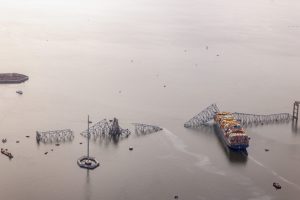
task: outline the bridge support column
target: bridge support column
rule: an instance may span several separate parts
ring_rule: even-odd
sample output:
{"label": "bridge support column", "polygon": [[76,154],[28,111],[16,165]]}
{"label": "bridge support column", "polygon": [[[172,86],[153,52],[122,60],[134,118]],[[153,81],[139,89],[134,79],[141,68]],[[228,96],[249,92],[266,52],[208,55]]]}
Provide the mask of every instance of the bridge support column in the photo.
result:
{"label": "bridge support column", "polygon": [[292,119],[294,123],[294,121],[298,122],[299,107],[300,101],[296,101],[294,102],[293,111],[293,118]]}

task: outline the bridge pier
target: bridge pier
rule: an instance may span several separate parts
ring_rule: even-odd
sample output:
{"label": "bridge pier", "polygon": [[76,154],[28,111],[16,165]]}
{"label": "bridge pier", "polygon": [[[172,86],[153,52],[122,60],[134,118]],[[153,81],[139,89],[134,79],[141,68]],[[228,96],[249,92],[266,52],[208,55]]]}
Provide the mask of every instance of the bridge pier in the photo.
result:
{"label": "bridge pier", "polygon": [[293,110],[293,114],[292,119],[294,123],[294,121],[298,122],[299,107],[300,101],[295,101],[294,103]]}

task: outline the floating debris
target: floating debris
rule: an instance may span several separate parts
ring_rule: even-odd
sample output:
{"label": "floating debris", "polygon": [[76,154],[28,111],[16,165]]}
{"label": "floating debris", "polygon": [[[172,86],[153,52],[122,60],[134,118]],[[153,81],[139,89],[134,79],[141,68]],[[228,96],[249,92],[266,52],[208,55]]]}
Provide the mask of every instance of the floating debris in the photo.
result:
{"label": "floating debris", "polygon": [[7,139],[5,137],[3,140],[2,138],[2,143],[6,143],[7,141]]}
{"label": "floating debris", "polygon": [[273,182],[273,188],[274,186],[276,190],[281,189],[281,185],[279,183],[275,182]]}
{"label": "floating debris", "polygon": [[59,142],[72,141],[74,138],[73,131],[70,129],[65,129],[63,130],[48,131],[44,132],[36,131],[36,139],[39,144],[39,142],[48,143]]}
{"label": "floating debris", "polygon": [[159,127],[154,125],[150,125],[139,123],[133,123],[133,124],[135,127],[135,133],[138,135],[142,135],[154,133],[159,131],[163,130],[163,129]]}
{"label": "floating debris", "polygon": [[131,152],[133,150],[133,146],[130,146],[129,149]]}
{"label": "floating debris", "polygon": [[20,90],[16,91],[16,93],[22,95],[24,93]]}
{"label": "floating debris", "polygon": [[13,156],[9,151],[8,153],[8,149],[5,149],[1,148],[1,153],[9,157],[10,160],[11,158],[12,160]]}
{"label": "floating debris", "polygon": [[[115,138],[119,139],[120,138],[127,138],[131,133],[128,129],[124,129],[119,126],[119,123],[117,118],[113,118],[112,120],[103,119],[102,121],[98,122],[92,126],[91,126],[89,130],[90,134],[94,136],[96,138],[98,137],[103,138],[101,137]],[[85,137],[87,137],[87,130],[83,132],[80,134]]]}

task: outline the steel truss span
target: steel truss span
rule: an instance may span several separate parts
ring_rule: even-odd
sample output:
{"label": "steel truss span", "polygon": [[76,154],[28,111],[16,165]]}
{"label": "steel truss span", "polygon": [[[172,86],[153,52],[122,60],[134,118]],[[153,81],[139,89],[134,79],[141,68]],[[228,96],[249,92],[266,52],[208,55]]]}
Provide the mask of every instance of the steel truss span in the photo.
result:
{"label": "steel truss span", "polygon": [[[100,137],[100,138],[104,137],[119,138],[123,138],[127,137],[132,133],[127,129],[122,129],[119,125],[118,120],[119,119],[115,118],[111,120],[103,119],[103,120],[96,123],[92,126],[89,129],[90,134],[92,135],[96,138]],[[87,137],[87,130],[86,130],[81,133],[82,136]]]}
{"label": "steel truss span", "polygon": [[213,104],[209,106],[201,112],[188,121],[184,124],[184,127],[189,128],[196,128],[202,125],[204,125],[211,120],[212,120],[216,113],[220,111],[219,110],[216,104]]}
{"label": "steel truss span", "polygon": [[36,131],[36,138],[37,142],[49,143],[58,142],[56,143],[63,142],[71,141],[74,139],[74,135],[72,130],[70,129],[65,129],[63,130],[46,131],[44,132]]}
{"label": "steel truss span", "polygon": [[292,115],[291,115],[288,113],[283,113],[264,115],[258,115],[254,114],[238,113],[237,112],[233,113],[233,115],[236,119],[236,120],[240,121],[241,124],[246,125],[258,125],[275,123],[288,122],[292,119]]}
{"label": "steel truss span", "polygon": [[[236,120],[240,121],[240,123],[246,126],[267,124],[276,123],[288,122],[292,119],[292,115],[288,113],[283,113],[264,115],[250,114],[242,113],[234,112],[236,113],[232,113]],[[215,115],[219,110],[216,104],[212,104],[197,115],[184,124],[184,127],[189,128],[197,128],[207,124],[210,120],[212,120]]]}
{"label": "steel truss span", "polygon": [[159,127],[154,125],[150,125],[139,123],[133,123],[133,124],[135,127],[135,133],[138,135],[144,135],[153,133],[163,130],[163,129]]}

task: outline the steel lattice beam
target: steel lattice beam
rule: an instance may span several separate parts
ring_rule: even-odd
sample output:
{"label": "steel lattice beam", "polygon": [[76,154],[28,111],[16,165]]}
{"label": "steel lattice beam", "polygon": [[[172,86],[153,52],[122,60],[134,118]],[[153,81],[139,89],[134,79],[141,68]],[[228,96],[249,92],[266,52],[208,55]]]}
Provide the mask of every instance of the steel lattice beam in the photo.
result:
{"label": "steel lattice beam", "polygon": [[216,104],[213,104],[211,105],[195,116],[184,124],[184,127],[189,128],[195,128],[205,124],[211,120],[212,120],[216,113],[220,111],[219,110]]}
{"label": "steel lattice beam", "polygon": [[[119,126],[118,119],[115,118],[112,120],[103,119],[103,120],[96,123],[92,126],[91,126],[89,130],[90,134],[97,138],[98,137],[110,137],[114,138],[127,137],[132,133],[127,129],[123,129]],[[87,130],[86,130],[81,133],[82,136],[87,137]]]}
{"label": "steel lattice beam", "polygon": [[286,122],[290,121],[292,119],[292,115],[291,115],[288,113],[283,113],[264,115],[258,115],[254,114],[238,113],[236,112],[232,114],[234,116],[236,120],[240,121],[240,123],[244,125],[248,125],[255,124],[255,125],[260,124],[266,124],[273,123]]}
{"label": "steel lattice beam", "polygon": [[133,124],[135,127],[135,133],[138,135],[143,135],[157,132],[163,130],[163,129],[159,127],[154,125],[150,125],[139,123],[133,123]]}
{"label": "steel lattice beam", "polygon": [[70,129],[66,129],[62,130],[46,131],[44,132],[36,131],[36,138],[37,142],[50,143],[57,142],[61,142],[70,141],[74,139],[74,135],[72,130]]}

